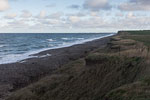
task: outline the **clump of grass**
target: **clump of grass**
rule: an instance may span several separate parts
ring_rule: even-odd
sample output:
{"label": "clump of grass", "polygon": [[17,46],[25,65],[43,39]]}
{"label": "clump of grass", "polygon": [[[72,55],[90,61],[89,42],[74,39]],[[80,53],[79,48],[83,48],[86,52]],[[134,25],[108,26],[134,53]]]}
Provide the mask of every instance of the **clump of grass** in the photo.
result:
{"label": "clump of grass", "polygon": [[108,100],[150,100],[150,86],[148,86],[144,83],[143,85],[143,82],[139,81],[140,82],[134,82],[130,84],[122,86],[118,88],[113,90],[106,95],[105,98]]}
{"label": "clump of grass", "polygon": [[144,43],[144,45],[149,46],[150,46],[150,35],[138,35],[134,36],[130,35],[131,36],[125,36],[124,38],[128,39],[132,39],[136,41],[138,41]]}
{"label": "clump of grass", "polygon": [[127,91],[123,89],[118,89],[114,91],[111,91],[107,96],[107,98],[112,98],[108,100],[124,100],[123,97],[123,96]]}
{"label": "clump of grass", "polygon": [[107,62],[112,62],[117,61],[122,58],[118,57],[120,56],[112,56],[108,54],[94,53],[93,53],[89,55],[85,58],[86,64],[86,65],[90,65],[101,64]]}
{"label": "clump of grass", "polygon": [[146,77],[141,80],[144,84],[149,85],[150,85],[150,77],[146,76],[148,77]]}

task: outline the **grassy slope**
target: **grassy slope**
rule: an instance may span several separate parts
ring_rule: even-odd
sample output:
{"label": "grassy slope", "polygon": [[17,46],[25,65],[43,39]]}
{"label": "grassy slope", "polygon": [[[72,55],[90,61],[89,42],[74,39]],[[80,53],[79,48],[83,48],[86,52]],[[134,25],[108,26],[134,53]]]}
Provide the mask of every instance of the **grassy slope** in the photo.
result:
{"label": "grassy slope", "polygon": [[146,30],[148,31],[126,31],[130,34],[126,36],[124,36],[124,38],[128,38],[138,41],[143,42],[145,45],[150,46],[150,31]]}
{"label": "grassy slope", "polygon": [[[106,99],[111,100],[150,100],[150,78],[149,74],[145,77],[143,77],[139,80],[130,84],[127,84],[120,87],[109,92],[105,97]],[[147,65],[148,63],[147,67],[149,67],[150,65],[149,61],[150,57],[149,53],[150,41],[150,31],[128,31],[129,35],[125,36],[122,37],[125,39],[132,39],[136,41],[142,42],[143,44],[147,46],[147,52],[148,50],[147,56],[145,60],[148,60]],[[149,70],[148,72],[150,72]]]}
{"label": "grassy slope", "polygon": [[[143,72],[147,76],[150,74],[145,73],[145,66],[147,66],[147,59],[149,59],[149,52],[148,47],[134,40],[138,39],[131,40],[131,34],[127,35],[129,36],[119,35],[112,38],[110,43],[105,48],[96,50],[90,53],[86,58],[82,58],[78,60],[69,63],[58,70],[51,76],[48,76],[33,84],[27,87],[17,91],[12,94],[7,100],[107,100],[137,100],[138,96],[142,96],[149,98],[150,92],[149,85],[150,83],[149,78],[140,81],[143,77]],[[149,100],[147,99],[138,99],[141,100]],[[128,83],[130,85],[124,85]],[[146,92],[146,96],[144,95]],[[147,91],[144,90],[147,89]],[[142,40],[137,40],[140,41]]]}

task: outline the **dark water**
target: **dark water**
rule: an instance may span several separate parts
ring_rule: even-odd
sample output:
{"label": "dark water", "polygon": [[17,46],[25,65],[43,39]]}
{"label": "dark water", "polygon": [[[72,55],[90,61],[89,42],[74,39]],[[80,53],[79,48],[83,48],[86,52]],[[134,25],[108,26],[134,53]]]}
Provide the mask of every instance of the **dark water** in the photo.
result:
{"label": "dark water", "polygon": [[55,34],[36,33],[38,34],[33,33],[27,34],[28,33],[22,34],[23,33],[19,34],[0,34],[0,64],[16,62],[27,58],[28,58],[32,57],[30,56],[29,55],[40,52],[41,51],[49,49],[59,48],[69,46],[76,44],[84,43],[85,42],[100,38],[110,35],[112,35],[112,33],[108,34],[109,33],[102,34],[92,33],[88,34],[74,33],[69,34],[65,33]]}

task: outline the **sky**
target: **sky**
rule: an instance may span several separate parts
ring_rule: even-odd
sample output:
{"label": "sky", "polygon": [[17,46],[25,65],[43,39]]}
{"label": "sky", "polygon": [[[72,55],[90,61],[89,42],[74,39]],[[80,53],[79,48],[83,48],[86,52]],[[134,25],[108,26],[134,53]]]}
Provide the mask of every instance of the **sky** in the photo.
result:
{"label": "sky", "polygon": [[95,32],[97,33],[102,32],[116,32],[119,30],[146,30],[150,29],[150,0],[0,0],[0,33],[80,33],[84,32],[88,33]]}

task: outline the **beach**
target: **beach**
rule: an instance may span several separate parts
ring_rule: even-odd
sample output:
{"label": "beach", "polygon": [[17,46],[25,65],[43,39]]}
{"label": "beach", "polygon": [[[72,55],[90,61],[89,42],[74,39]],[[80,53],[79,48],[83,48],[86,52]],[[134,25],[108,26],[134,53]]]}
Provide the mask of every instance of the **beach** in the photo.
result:
{"label": "beach", "polygon": [[107,37],[100,39],[95,40],[81,44],[73,45],[73,46],[55,49],[49,50],[44,51],[37,54],[35,54],[33,55],[37,57],[35,58],[30,58],[16,63],[6,64],[1,64],[0,67],[0,96],[1,98],[6,97],[10,94],[9,93],[15,90],[19,89],[28,85],[34,82],[47,75],[50,75],[57,69],[71,61],[77,60],[77,59],[85,57],[88,53],[97,49],[98,48],[102,48],[107,45],[107,44],[110,40],[111,35],[110,37]]}

